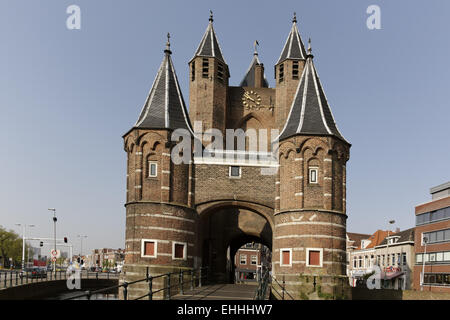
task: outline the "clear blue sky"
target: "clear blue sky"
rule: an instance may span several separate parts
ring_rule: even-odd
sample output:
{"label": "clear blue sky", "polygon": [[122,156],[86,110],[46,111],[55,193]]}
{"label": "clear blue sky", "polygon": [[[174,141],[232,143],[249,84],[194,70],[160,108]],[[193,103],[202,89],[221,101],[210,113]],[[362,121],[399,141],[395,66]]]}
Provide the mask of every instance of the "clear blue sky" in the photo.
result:
{"label": "clear blue sky", "polygon": [[[15,222],[36,224],[30,235],[52,237],[51,213],[46,208],[56,207],[58,216],[58,237],[68,236],[78,250],[77,234],[89,235],[83,248],[106,247],[124,247],[125,219],[125,174],[126,157],[121,136],[135,123],[162,59],[167,32],[171,33],[173,58],[184,96],[188,102],[188,62],[196,49],[207,25],[210,8],[214,11],[215,29],[231,74],[230,84],[237,85],[251,62],[254,39],[259,40],[260,60],[265,64],[267,77],[273,86],[273,68],[291,27],[292,12],[296,11],[303,41],[311,37],[316,66],[339,128],[352,145],[347,171],[348,231],[370,233],[386,227],[388,219],[396,219],[398,228],[405,229],[414,226],[414,206],[430,199],[429,188],[450,180],[449,109],[450,45],[448,31],[449,1],[363,1],[174,1],[2,0],[0,4],[0,141],[2,149],[0,160],[0,225],[17,230]],[[66,25],[66,7],[75,3],[81,7],[81,30],[67,30]],[[368,30],[366,8],[373,3],[381,7],[381,30]]]}

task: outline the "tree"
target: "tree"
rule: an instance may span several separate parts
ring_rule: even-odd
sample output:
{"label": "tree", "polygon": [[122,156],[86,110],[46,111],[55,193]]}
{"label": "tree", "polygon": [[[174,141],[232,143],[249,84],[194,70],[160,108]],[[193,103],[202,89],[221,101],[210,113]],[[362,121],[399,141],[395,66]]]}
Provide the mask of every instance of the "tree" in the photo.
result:
{"label": "tree", "polygon": [[20,265],[22,258],[22,240],[17,233],[12,230],[7,230],[0,225],[0,255],[2,262],[3,267],[10,267],[10,257],[14,265]]}

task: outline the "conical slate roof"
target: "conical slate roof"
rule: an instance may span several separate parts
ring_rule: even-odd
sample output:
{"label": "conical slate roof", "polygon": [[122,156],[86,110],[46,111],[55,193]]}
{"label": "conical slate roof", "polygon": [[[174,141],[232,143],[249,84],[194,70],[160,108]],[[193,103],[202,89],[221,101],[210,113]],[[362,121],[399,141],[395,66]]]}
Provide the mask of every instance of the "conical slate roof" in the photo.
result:
{"label": "conical slate roof", "polygon": [[[247,70],[246,74],[241,82],[239,86],[242,87],[246,87],[244,86],[251,87],[255,87],[255,69],[258,64],[261,64],[258,57],[258,53],[255,51],[253,58],[248,69]],[[264,73],[264,79],[263,84],[262,86],[267,88],[268,86],[268,82]]]}
{"label": "conical slate roof", "polygon": [[188,115],[171,57],[170,45],[168,41],[164,58],[158,72],[140,115],[134,127],[134,128],[151,129],[176,129],[181,128],[186,129],[192,132]]}
{"label": "conical slate roof", "polygon": [[191,60],[198,56],[203,57],[212,57],[222,61],[222,62],[226,63],[223,57],[220,46],[217,39],[213,26],[213,22],[212,11],[211,13],[208,26],[196,51],[193,58]]}
{"label": "conical slate roof", "polygon": [[297,25],[297,19],[294,13],[294,17],[292,27],[285,44],[278,60],[276,64],[277,65],[285,60],[290,59],[301,60],[305,60],[307,56],[305,48],[298,30]]}
{"label": "conical slate roof", "polygon": [[290,112],[285,125],[280,134],[279,141],[295,135],[330,135],[335,136],[348,143],[339,131],[336,125],[322,86],[313,62],[313,56],[308,54],[305,66],[294,97]]}

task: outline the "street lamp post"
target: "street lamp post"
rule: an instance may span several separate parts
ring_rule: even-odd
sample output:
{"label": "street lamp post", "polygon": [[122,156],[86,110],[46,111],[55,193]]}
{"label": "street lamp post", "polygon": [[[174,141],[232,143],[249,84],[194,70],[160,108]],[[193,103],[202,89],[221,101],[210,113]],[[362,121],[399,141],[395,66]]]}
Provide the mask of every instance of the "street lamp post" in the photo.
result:
{"label": "street lamp post", "polygon": [[[387,244],[386,255],[386,266],[384,272],[384,287],[386,287],[386,270],[388,265],[389,253],[389,230],[390,232],[389,227],[388,225],[388,233],[386,239]],[[391,220],[390,219],[389,224],[394,224],[395,222],[395,220]]]}
{"label": "street lamp post", "polygon": [[35,225],[17,224],[15,225],[20,226],[22,226],[22,234],[23,242],[22,259],[22,271],[24,271],[25,267],[25,249],[26,231],[26,227],[35,227]]}
{"label": "street lamp post", "polygon": [[89,236],[85,235],[78,235],[76,236],[80,238],[80,252],[79,257],[80,255],[80,259],[81,261],[82,254],[83,242],[83,238],[87,238]]}
{"label": "street lamp post", "polygon": [[[53,212],[54,231],[54,250],[55,254],[57,252],[56,241],[56,224],[57,220],[56,215],[56,209],[54,208],[49,208],[48,210]],[[56,254],[53,263],[53,269],[55,276],[55,280],[56,278]]]}
{"label": "street lamp post", "polygon": [[423,291],[424,277],[425,261],[427,245],[428,238],[424,236],[423,238],[424,248],[424,254],[422,259],[423,261],[422,273],[421,280],[421,291]]}

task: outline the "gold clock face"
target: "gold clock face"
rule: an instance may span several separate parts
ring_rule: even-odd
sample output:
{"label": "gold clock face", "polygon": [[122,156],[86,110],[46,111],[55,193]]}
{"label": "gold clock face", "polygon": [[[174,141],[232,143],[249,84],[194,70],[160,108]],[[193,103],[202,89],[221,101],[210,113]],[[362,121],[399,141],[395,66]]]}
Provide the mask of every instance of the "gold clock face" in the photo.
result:
{"label": "gold clock face", "polygon": [[252,90],[250,91],[245,91],[245,92],[242,98],[243,106],[247,108],[248,109],[253,109],[261,106],[261,99],[260,95],[256,92]]}

